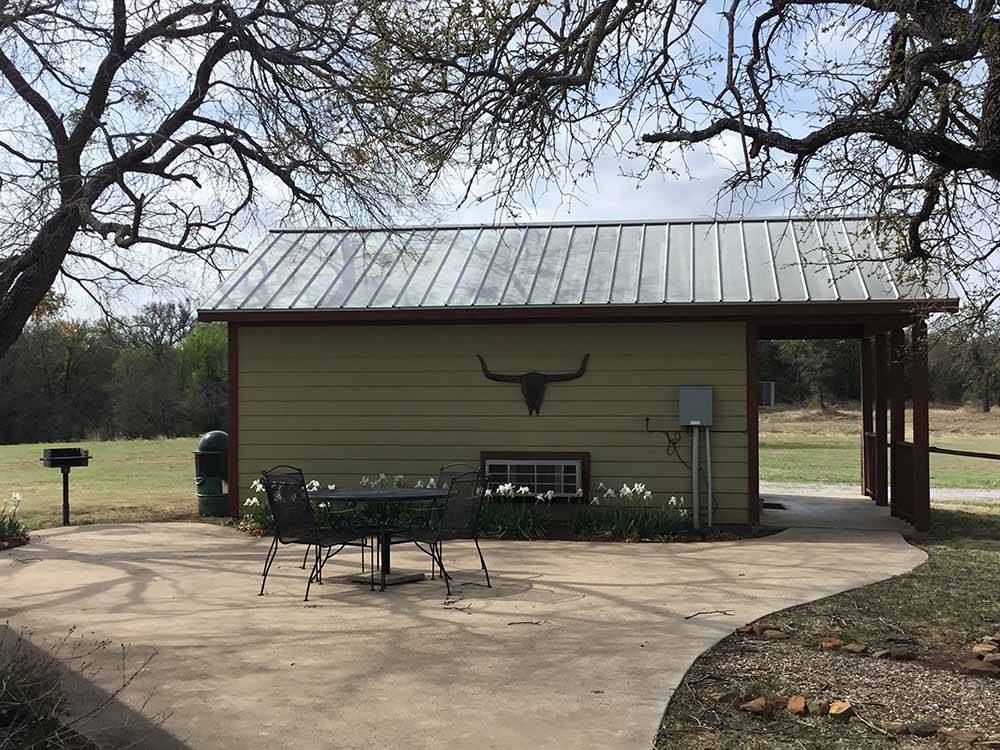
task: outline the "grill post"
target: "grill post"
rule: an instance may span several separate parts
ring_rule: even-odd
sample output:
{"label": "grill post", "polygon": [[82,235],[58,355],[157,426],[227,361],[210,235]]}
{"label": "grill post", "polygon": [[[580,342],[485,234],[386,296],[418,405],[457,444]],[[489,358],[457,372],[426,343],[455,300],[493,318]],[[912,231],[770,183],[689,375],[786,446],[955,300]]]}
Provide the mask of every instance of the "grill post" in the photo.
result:
{"label": "grill post", "polygon": [[62,526],[70,526],[69,484],[70,466],[61,466],[62,478]]}

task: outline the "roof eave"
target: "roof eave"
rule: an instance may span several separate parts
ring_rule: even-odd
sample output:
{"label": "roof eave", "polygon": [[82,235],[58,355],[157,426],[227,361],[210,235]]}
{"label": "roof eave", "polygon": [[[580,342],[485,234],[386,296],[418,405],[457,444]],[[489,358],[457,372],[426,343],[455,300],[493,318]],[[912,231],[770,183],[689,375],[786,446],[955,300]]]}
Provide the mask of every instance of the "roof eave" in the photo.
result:
{"label": "roof eave", "polygon": [[560,322],[669,321],[779,320],[819,318],[828,320],[836,318],[857,321],[897,318],[922,318],[934,313],[954,313],[960,308],[957,297],[916,300],[827,301],[722,303],[689,303],[600,305],[382,308],[290,309],[204,309],[197,311],[200,322],[229,322],[272,325],[285,324],[412,323]]}

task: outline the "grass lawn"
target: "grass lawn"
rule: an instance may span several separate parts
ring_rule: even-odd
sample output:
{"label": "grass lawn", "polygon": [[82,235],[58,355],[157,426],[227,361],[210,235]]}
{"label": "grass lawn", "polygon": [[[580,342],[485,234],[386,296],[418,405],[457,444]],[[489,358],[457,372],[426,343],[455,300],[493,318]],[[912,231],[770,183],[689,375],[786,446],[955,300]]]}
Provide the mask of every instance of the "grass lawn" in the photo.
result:
{"label": "grass lawn", "polygon": [[[126,521],[196,520],[193,453],[198,437],[169,439],[116,441],[73,441],[89,448],[94,459],[89,467],[74,469],[71,474],[71,506],[73,524]],[[776,482],[858,484],[860,471],[860,412],[852,405],[823,412],[817,409],[779,409],[761,411],[761,480]],[[42,468],[38,460],[46,444],[0,445],[0,499],[18,491],[23,496],[21,514],[32,529],[61,523],[61,475],[58,470]],[[1000,409],[985,415],[972,409],[931,409],[932,445],[1000,453]],[[932,486],[939,487],[1000,488],[1000,461],[931,455]]]}
{"label": "grass lawn", "polygon": [[[792,717],[778,705],[759,717],[738,709],[743,702],[760,697],[777,702],[777,696],[803,695],[810,700],[848,700],[868,722],[930,720],[944,727],[975,731],[985,739],[1000,741],[1000,678],[964,675],[958,667],[976,639],[1000,632],[1000,505],[950,504],[932,507],[931,533],[910,539],[928,552],[929,561],[908,574],[766,617],[764,621],[790,635],[788,640],[771,642],[752,634],[734,633],[696,661],[669,705],[656,747],[662,750],[816,748],[839,747],[861,749],[942,747],[937,741],[885,734],[859,720],[848,722],[822,717]],[[865,655],[819,649],[821,639],[838,636],[844,644],[855,642],[869,647]],[[896,643],[909,646],[915,657],[911,662],[871,656],[873,651]]]}
{"label": "grass lawn", "polygon": [[[761,481],[797,483],[858,484],[860,480],[860,448],[861,414],[856,408],[838,409],[825,413],[817,409],[782,409],[762,410],[760,420]],[[939,447],[1000,454],[1000,410],[986,414],[970,409],[950,409],[936,408],[930,410],[931,444]],[[931,486],[940,487],[1000,489],[1000,461],[931,454]]]}
{"label": "grass lawn", "polygon": [[[153,440],[103,441],[77,441],[73,443],[88,447],[93,458],[89,466],[72,469],[70,476],[71,520],[73,524],[122,522],[196,520],[197,502],[195,494],[193,452],[197,446],[198,437]],[[0,500],[17,491],[22,496],[21,515],[31,528],[55,526],[61,523],[62,476],[60,470],[43,468],[39,462],[43,449],[51,444],[0,445]]]}

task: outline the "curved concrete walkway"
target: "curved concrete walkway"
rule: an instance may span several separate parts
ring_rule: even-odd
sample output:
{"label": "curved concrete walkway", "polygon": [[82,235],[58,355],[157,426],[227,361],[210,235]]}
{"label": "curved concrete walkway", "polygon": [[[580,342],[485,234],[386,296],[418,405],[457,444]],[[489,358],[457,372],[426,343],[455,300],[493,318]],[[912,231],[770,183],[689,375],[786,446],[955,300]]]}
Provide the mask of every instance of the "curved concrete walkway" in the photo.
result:
{"label": "curved concrete walkway", "polygon": [[[694,659],[737,626],[771,612],[908,571],[925,560],[925,553],[906,544],[898,533],[794,529],[763,539],[711,544],[613,544],[553,542],[484,542],[495,588],[484,588],[472,545],[448,544],[446,558],[460,586],[454,601],[445,602],[440,580],[401,586],[383,593],[329,579],[306,605],[301,600],[306,579],[294,550],[279,555],[265,598],[256,595],[266,544],[231,530],[202,524],[148,524],[54,529],[35,533],[31,544],[0,556],[0,618],[31,629],[33,642],[41,644],[79,625],[78,636],[127,644],[132,665],[154,651],[157,655],[124,696],[121,711],[142,709],[144,715],[170,713],[162,725],[171,734],[146,737],[149,747],[236,748],[510,748],[649,748],[669,697]],[[116,650],[110,648],[95,683],[107,691],[117,685]],[[357,552],[329,567],[327,577],[358,570]],[[424,556],[400,549],[397,567],[427,567]],[[87,729],[96,737],[113,732],[106,721]]]}

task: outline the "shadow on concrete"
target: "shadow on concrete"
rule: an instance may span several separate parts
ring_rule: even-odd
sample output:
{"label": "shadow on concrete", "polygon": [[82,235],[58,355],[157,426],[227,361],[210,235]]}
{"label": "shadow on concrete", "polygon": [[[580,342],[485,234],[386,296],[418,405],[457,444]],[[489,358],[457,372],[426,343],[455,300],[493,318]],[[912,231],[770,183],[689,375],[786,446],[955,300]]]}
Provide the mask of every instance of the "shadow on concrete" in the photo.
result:
{"label": "shadow on concrete", "polygon": [[7,659],[17,651],[24,662],[37,664],[42,668],[52,668],[58,676],[59,685],[66,699],[63,723],[102,749],[133,748],[140,750],[191,750],[190,746],[163,728],[157,720],[143,715],[118,700],[116,696],[98,686],[92,679],[71,669],[49,650],[32,640],[29,633],[15,630],[7,623],[0,623],[0,658]]}

